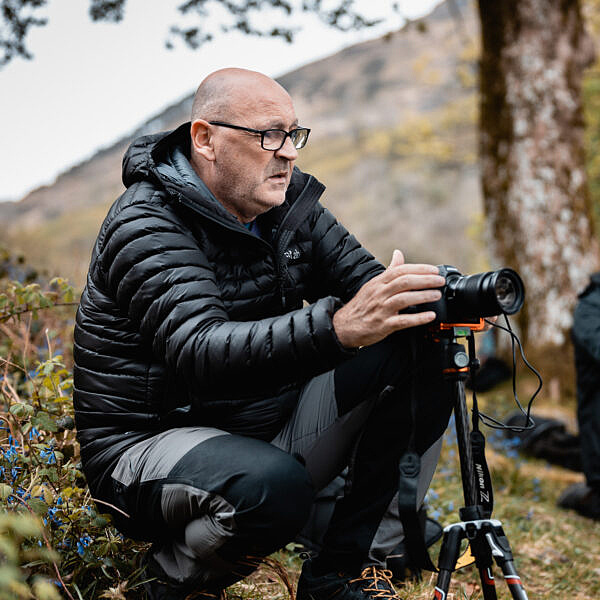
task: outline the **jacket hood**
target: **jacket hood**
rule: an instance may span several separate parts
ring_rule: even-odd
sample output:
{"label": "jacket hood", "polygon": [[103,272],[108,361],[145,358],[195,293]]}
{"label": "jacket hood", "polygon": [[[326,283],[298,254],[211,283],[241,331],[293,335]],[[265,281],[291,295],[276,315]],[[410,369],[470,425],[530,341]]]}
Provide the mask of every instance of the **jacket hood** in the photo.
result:
{"label": "jacket hood", "polygon": [[184,147],[186,134],[187,134],[188,142],[187,152],[189,153],[189,122],[188,122],[171,131],[163,132],[142,136],[135,139],[130,145],[124,155],[122,165],[122,180],[126,188],[136,183],[151,178],[153,174],[153,170],[156,165],[154,155],[156,151],[172,144],[182,145]]}
{"label": "jacket hood", "polygon": [[216,217],[229,223],[239,225],[238,220],[220,204],[196,173],[189,162],[190,150],[190,121],[171,131],[143,136],[133,141],[124,156],[122,176],[124,185],[128,187],[138,182],[151,180],[167,191],[171,199],[192,207],[199,212],[207,214],[212,218]]}

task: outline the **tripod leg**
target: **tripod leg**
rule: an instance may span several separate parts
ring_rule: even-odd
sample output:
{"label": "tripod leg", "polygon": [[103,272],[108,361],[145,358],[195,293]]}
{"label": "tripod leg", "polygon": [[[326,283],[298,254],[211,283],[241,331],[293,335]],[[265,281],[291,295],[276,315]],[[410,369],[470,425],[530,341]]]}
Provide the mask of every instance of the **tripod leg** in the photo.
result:
{"label": "tripod leg", "polygon": [[528,600],[527,594],[517,573],[512,560],[507,560],[501,567],[507,584],[512,596],[516,600]]}
{"label": "tripod leg", "polygon": [[480,577],[482,588],[483,596],[484,600],[497,600],[497,596],[495,584],[495,580],[493,575],[491,566],[488,566],[479,568]]}
{"label": "tripod leg", "polygon": [[454,525],[445,530],[438,561],[439,572],[434,593],[434,600],[446,600],[452,574],[459,556],[461,542],[464,537],[464,531],[460,525]]}
{"label": "tripod leg", "polygon": [[516,600],[528,600],[528,597],[515,568],[512,553],[508,539],[504,533],[502,527],[496,526],[492,531],[485,534],[493,555],[497,563],[501,568],[506,582],[508,586],[512,596]]}
{"label": "tripod leg", "polygon": [[484,600],[497,600],[497,594],[495,584],[495,580],[492,571],[493,560],[492,556],[492,552],[482,531],[478,530],[474,539],[470,540],[472,552],[476,560],[476,565],[479,571],[481,581],[483,596]]}

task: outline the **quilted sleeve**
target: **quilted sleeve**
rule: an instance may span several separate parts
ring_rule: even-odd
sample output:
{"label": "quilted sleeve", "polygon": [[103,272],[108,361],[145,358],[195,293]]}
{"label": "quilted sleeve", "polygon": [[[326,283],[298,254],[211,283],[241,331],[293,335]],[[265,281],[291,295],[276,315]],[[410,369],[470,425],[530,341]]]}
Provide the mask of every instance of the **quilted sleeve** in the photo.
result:
{"label": "quilted sleeve", "polygon": [[313,215],[312,237],[315,290],[314,297],[335,296],[347,303],[358,291],[362,285],[384,270],[384,268],[331,213],[319,203]]}
{"label": "quilted sleeve", "polygon": [[340,302],[333,298],[324,298],[307,307],[279,316],[256,321],[238,322],[229,320],[210,264],[193,237],[174,215],[157,202],[124,207],[105,229],[97,263],[108,293],[152,347],[154,352],[182,382],[198,393],[219,391],[220,395],[260,393],[271,387],[304,379],[333,368],[350,354],[339,344],[332,325],[332,317]]}

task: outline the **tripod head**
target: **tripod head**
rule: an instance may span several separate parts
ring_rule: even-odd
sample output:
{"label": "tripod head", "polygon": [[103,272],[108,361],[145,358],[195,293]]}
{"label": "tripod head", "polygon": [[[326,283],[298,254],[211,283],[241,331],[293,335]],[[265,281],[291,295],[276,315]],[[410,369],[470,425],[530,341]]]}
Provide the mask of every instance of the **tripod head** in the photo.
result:
{"label": "tripod head", "polygon": [[[474,332],[484,331],[486,325],[484,319],[480,318],[478,323],[439,323],[431,327],[429,331],[431,338],[436,342],[442,344],[445,350],[443,357],[443,373],[446,378],[463,381],[467,378],[469,371],[474,372],[479,368],[479,360],[475,357]],[[463,345],[457,341],[461,338],[467,338],[469,345],[469,353],[467,354]]]}

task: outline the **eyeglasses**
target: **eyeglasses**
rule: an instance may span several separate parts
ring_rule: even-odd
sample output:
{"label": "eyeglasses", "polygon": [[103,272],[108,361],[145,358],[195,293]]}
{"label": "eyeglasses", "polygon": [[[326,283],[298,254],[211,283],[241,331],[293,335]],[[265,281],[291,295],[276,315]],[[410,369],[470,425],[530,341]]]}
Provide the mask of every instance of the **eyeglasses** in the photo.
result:
{"label": "eyeglasses", "polygon": [[311,130],[308,128],[297,128],[288,132],[281,129],[276,129],[258,130],[254,129],[218,121],[210,121],[209,124],[244,131],[261,135],[261,147],[266,150],[271,151],[277,151],[282,148],[288,136],[296,149],[304,148]]}

